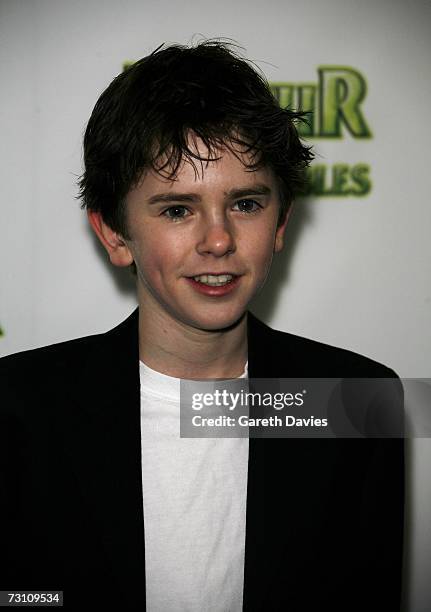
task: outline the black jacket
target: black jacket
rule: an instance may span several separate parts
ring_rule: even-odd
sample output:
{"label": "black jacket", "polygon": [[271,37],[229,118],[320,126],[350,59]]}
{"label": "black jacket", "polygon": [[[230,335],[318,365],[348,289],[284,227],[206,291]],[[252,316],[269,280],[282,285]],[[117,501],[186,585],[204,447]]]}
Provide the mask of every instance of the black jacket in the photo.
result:
{"label": "black jacket", "polygon": [[[0,421],[0,590],[64,590],[64,608],[74,610],[96,609],[145,610],[144,518],[142,501],[138,329],[137,310],[126,321],[109,332],[10,356],[0,360],[1,407]],[[403,516],[403,439],[250,439],[244,586],[244,611],[279,611],[360,610],[399,611],[400,604]],[[395,377],[394,372],[358,354],[272,330],[249,314],[249,377]]]}

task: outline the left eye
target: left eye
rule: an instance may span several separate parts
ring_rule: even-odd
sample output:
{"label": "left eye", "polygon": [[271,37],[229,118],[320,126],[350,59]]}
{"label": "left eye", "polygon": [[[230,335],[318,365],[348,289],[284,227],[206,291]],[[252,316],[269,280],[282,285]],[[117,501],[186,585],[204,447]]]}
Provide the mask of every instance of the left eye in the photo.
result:
{"label": "left eye", "polygon": [[259,205],[256,201],[249,199],[244,199],[236,202],[234,206],[234,209],[241,211],[239,212],[248,213],[254,213],[261,209],[262,208],[260,204]]}

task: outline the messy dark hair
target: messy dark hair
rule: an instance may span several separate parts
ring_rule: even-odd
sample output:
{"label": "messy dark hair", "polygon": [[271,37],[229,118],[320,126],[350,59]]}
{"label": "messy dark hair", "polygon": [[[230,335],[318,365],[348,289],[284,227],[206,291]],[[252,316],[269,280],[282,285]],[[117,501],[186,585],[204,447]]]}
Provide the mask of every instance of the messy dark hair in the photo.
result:
{"label": "messy dark hair", "polygon": [[[105,222],[113,229],[128,238],[125,209],[125,196],[138,182],[144,170],[151,168],[165,177],[174,178],[182,162],[186,160],[196,166],[216,159],[221,147],[228,148],[233,154],[248,153],[247,169],[251,171],[263,166],[271,167],[278,179],[280,195],[280,222],[284,218],[293,199],[303,187],[305,170],[312,158],[311,150],[300,141],[295,124],[305,118],[303,113],[281,108],[271,92],[267,81],[253,63],[243,58],[233,43],[210,39],[195,46],[172,45],[159,47],[154,52],[133,64],[113,80],[97,101],[86,129],[84,140],[84,158],[85,170],[79,181],[83,208],[100,212]],[[190,136],[201,139],[208,151],[208,157],[200,157],[190,142]]]}

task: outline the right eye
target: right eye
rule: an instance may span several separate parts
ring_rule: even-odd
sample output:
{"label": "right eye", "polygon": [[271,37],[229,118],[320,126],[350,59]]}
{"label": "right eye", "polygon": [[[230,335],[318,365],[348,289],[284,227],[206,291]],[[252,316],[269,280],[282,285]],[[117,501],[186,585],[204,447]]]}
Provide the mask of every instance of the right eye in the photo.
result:
{"label": "right eye", "polygon": [[176,221],[180,221],[188,216],[190,213],[186,207],[179,205],[175,205],[177,206],[172,206],[165,210],[162,214],[170,220],[175,222]]}

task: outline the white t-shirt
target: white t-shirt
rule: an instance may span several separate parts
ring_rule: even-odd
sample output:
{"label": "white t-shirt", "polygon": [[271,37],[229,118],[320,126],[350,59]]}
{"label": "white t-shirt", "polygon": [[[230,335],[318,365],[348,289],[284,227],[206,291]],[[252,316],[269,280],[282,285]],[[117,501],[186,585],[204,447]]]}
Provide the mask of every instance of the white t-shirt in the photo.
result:
{"label": "white t-shirt", "polygon": [[180,438],[180,421],[179,408],[180,380],[157,372],[140,362],[141,404],[142,472],[145,540],[147,612],[237,612],[242,610],[244,567],[246,503],[248,464],[248,439],[198,439]]}

